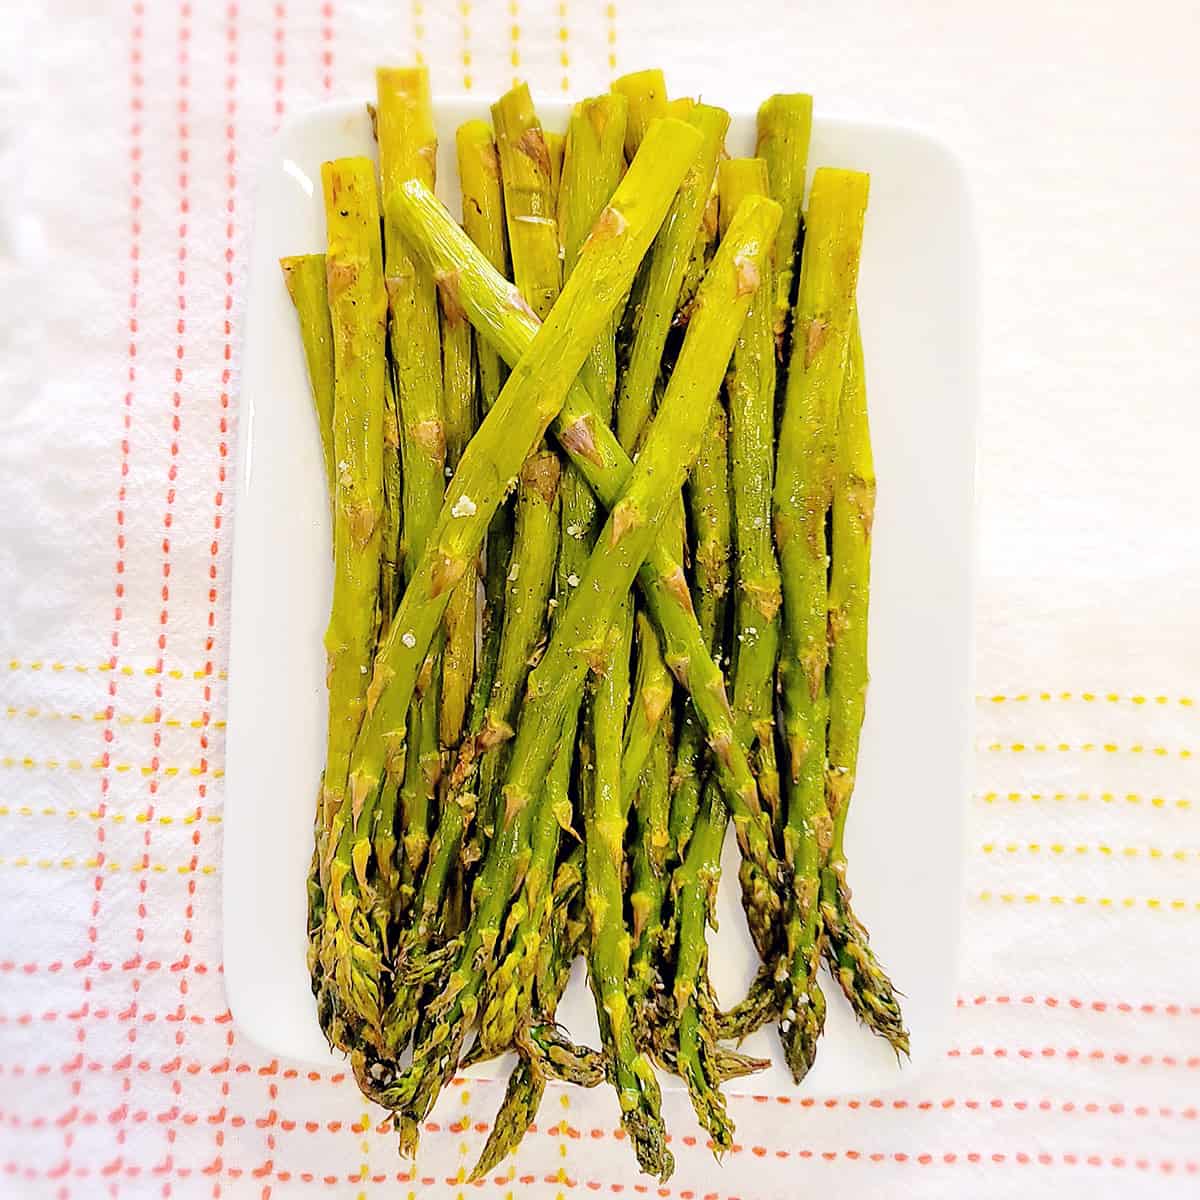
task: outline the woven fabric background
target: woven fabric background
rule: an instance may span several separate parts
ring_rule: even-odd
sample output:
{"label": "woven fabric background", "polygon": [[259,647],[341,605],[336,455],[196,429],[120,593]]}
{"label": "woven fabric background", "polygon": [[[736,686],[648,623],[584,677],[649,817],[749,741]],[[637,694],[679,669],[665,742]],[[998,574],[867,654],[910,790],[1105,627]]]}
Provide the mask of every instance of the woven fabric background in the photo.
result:
{"label": "woven fabric background", "polygon": [[[1200,1195],[1200,884],[1200,507],[1196,486],[1200,250],[1195,7],[1184,0],[950,6],[937,0],[720,5],[713,0],[285,0],[50,0],[4,6],[0,26],[0,578],[0,1189],[2,1197],[496,1197],[659,1196],[674,1200],[780,1200],[786,1196],[1179,1197]],[[515,1164],[473,1187],[461,1183],[501,1096],[499,1085],[464,1081],[446,1093],[411,1169],[350,1079],[263,1057],[231,1024],[221,978],[221,922],[220,889],[232,455],[237,435],[240,322],[256,163],[279,120],[329,96],[366,96],[374,63],[420,56],[433,66],[438,91],[497,94],[515,74],[574,97],[604,87],[614,71],[661,63],[675,91],[750,106],[774,89],[814,91],[821,111],[917,124],[962,154],[976,205],[982,268],[976,784],[968,796],[962,975],[944,1063],[893,1097],[730,1097],[741,1141],[718,1168],[681,1096],[667,1098],[678,1171],[661,1189],[636,1175],[609,1093],[552,1090]]]}

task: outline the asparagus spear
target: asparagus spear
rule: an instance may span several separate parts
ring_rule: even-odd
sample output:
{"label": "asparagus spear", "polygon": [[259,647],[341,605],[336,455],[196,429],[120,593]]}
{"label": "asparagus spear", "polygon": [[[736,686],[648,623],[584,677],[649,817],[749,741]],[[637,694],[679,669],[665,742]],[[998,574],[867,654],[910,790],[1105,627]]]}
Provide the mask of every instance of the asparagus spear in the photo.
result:
{"label": "asparagus spear", "polygon": [[376,120],[384,210],[384,236],[390,329],[390,349],[395,371],[403,461],[403,555],[406,580],[410,579],[435,523],[444,487],[445,446],[438,305],[432,272],[411,250],[390,214],[394,197],[407,179],[418,179],[431,190],[434,185],[436,142],[427,68],[378,68]]}
{"label": "asparagus spear", "polygon": [[629,996],[634,1019],[644,1042],[651,1043],[651,1032],[646,1007],[657,983],[658,964],[664,941],[662,910],[667,889],[672,735],[671,723],[668,717],[658,725],[647,760],[635,789],[623,795],[626,803],[632,798],[637,821],[632,857],[630,904],[632,915]]}
{"label": "asparagus spear", "polygon": [[[564,274],[569,275],[578,259],[581,248],[597,216],[618,184],[624,167],[623,148],[628,116],[628,100],[621,94],[607,94],[582,101],[574,107],[568,124],[558,208],[558,222],[562,238]],[[607,334],[598,340],[585,363],[581,377],[604,412],[611,409],[616,389],[616,357],[615,336],[617,321],[615,316]]]}
{"label": "asparagus spear", "polygon": [[[281,258],[280,264],[288,292],[296,308],[324,461],[331,515],[335,517],[336,485],[334,434],[334,371],[332,333],[327,297],[326,263],[324,253]],[[323,807],[319,794],[314,815],[314,847],[307,885],[307,929],[309,940],[307,959],[314,995],[321,999],[323,994],[318,939],[324,916],[324,897],[321,885],[318,848],[323,836]],[[327,1010],[319,1014],[322,1028],[330,1028],[336,1017]]]}
{"label": "asparagus spear", "polygon": [[[591,345],[626,289],[697,148],[696,133],[687,126],[665,121],[648,134],[642,156],[634,163],[599,221],[558,304],[515,369],[466,452],[451,483],[436,526],[377,654],[367,698],[368,710],[351,756],[350,775],[326,775],[326,788],[342,802],[332,817],[326,851],[329,912],[326,918],[332,960],[349,960],[345,944],[360,918],[359,890],[367,881],[371,855],[369,833],[385,769],[403,750],[404,721],[420,667],[442,620],[450,592],[477,554],[486,527],[524,460],[554,418]],[[438,204],[418,180],[409,180],[392,200],[391,218],[406,237],[415,236],[422,211]],[[364,975],[378,977],[378,958],[368,955]],[[522,310],[510,291],[507,310],[510,317]],[[458,292],[453,279],[443,277],[443,287]]]}
{"label": "asparagus spear", "polygon": [[[447,609],[442,669],[442,688],[439,715],[439,739],[443,749],[452,749],[457,745],[464,727],[475,672],[477,567],[473,564],[455,588]],[[442,312],[443,386],[446,439],[446,470],[452,473],[456,469],[477,422],[475,407],[476,388],[472,349],[472,331],[463,312]]]}
{"label": "asparagus spear", "polygon": [[[386,310],[374,169],[369,159],[341,159],[321,167],[327,223],[327,287],[334,359],[333,440],[337,467],[334,502],[334,586],[330,618],[325,640],[328,659],[329,703],[328,744],[322,803],[324,843],[320,860],[324,864],[335,817],[344,802],[347,765],[366,705],[366,678],[375,636],[375,607],[380,565],[380,516],[383,506],[382,472]],[[377,1026],[379,1013],[378,971],[380,966],[377,934],[367,913],[359,909],[344,923],[327,907],[322,930],[321,972],[325,985],[337,988],[338,1001],[323,1002],[323,1010],[341,1009],[349,1020]],[[337,871],[321,871],[321,881],[326,898],[340,890]]]}
{"label": "asparagus spear", "polygon": [[889,1042],[898,1053],[908,1053],[908,1038],[896,994],[869,945],[867,931],[851,910],[844,844],[846,816],[854,785],[867,685],[867,639],[871,533],[876,487],[870,440],[861,336],[856,313],[850,335],[849,354],[840,404],[840,427],[832,506],[832,565],[828,593],[830,650],[827,800],[833,823],[832,842],[821,875],[821,913],[827,937],[825,952],[832,970],[860,1019]]}
{"label": "asparagus spear", "polygon": [[767,98],[758,111],[756,155],[765,160],[771,194],[784,209],[774,257],[775,295],[773,321],[778,355],[781,360],[788,358],[790,330],[788,324],[794,290],[795,261],[799,252],[803,225],[802,210],[812,123],[812,96],[804,94],[777,94]]}
{"label": "asparagus spear", "polygon": [[[392,1091],[388,1101],[415,1122],[424,1118],[457,1061],[463,1035],[476,1010],[479,984],[487,969],[504,911],[530,856],[528,843],[535,794],[560,737],[564,716],[592,664],[603,665],[612,643],[612,622],[699,447],[715,395],[778,222],[779,207],[764,199],[746,205],[722,246],[701,291],[701,299],[662,404],[622,498],[610,514],[576,592],[531,679],[504,789],[505,811],[475,885],[476,905],[454,970],[433,1007],[430,1031],[415,1047],[412,1065]],[[598,928],[608,912],[620,916],[620,843],[608,843],[615,857],[607,888],[589,872],[588,889],[593,932],[592,966],[611,1036],[611,1062],[625,1124],[644,1169],[664,1177],[671,1167],[658,1112],[658,1089],[651,1067],[633,1046],[624,990],[629,942]],[[571,289],[583,269],[578,267],[566,286]],[[655,133],[651,129],[641,151],[645,154]]]}
{"label": "asparagus spear", "polygon": [[664,75],[660,69],[648,69],[624,75],[613,82],[612,91],[625,97],[629,106],[629,119],[624,136],[626,156],[631,160],[635,156],[652,121],[667,116],[667,95]]}
{"label": "asparagus spear", "polygon": [[324,254],[309,254],[282,258],[280,264],[289,295],[296,309],[320,438],[331,505],[336,493],[335,454],[333,440],[334,397],[334,365],[331,324],[327,299],[326,264]]}
{"label": "asparagus spear", "polygon": [[[498,273],[507,273],[508,258],[499,163],[490,128],[484,121],[472,120],[460,126],[455,137],[462,198],[463,228]],[[502,608],[512,544],[513,520],[509,504],[500,505],[488,530],[485,555],[483,633],[479,654],[479,671],[472,703],[472,735],[478,735],[494,676],[500,641]],[[502,387],[507,368],[493,347],[482,339],[473,337],[482,415],[490,411]]]}
{"label": "asparagus spear", "polygon": [[[507,271],[508,253],[499,160],[490,128],[483,120],[470,120],[460,126],[456,134],[457,160],[462,193],[463,228],[493,268],[503,276]],[[505,366],[496,349],[481,339],[475,344],[483,414],[489,412],[504,382]]]}
{"label": "asparagus spear", "polygon": [[729,122],[728,112],[706,105],[695,105],[687,121],[701,133],[702,147],[676,198],[651,251],[633,315],[633,338],[627,367],[621,379],[617,404],[617,436],[625,450],[631,450],[651,411],[654,389],[689,255],[699,229]]}
{"label": "asparagus spear", "polygon": [[[679,683],[688,691],[714,754],[718,774],[745,856],[761,865],[761,880],[756,884],[750,920],[768,938],[779,914],[779,864],[775,862],[745,746],[738,740],[721,670],[713,660],[693,609],[683,570],[673,546],[678,535],[675,521],[668,522],[639,573],[639,582],[663,643],[664,657]],[[482,336],[491,339],[507,360],[516,362],[537,332],[536,320],[513,309],[510,288],[490,268],[430,195],[411,191],[421,216],[414,221],[412,236],[438,270],[453,276],[467,316]],[[611,507],[619,501],[633,465],[607,426],[586,389],[578,383],[571,389],[554,425],[556,436],[603,505]]]}
{"label": "asparagus spear", "polygon": [[492,108],[504,195],[504,208],[516,287],[539,319],[544,320],[559,293],[561,282],[558,233],[553,196],[552,163],[546,140],[532,104],[527,85],[521,83],[505,94]]}
{"label": "asparagus spear", "polygon": [[[406,583],[422,554],[438,514],[445,483],[446,452],[438,304],[432,273],[414,254],[386,212],[394,194],[406,179],[416,178],[432,189],[436,159],[436,140],[427,68],[378,68],[375,128],[379,146],[384,214],[384,241],[390,324],[390,349],[394,368],[402,463],[402,506],[401,555]],[[409,898],[425,858],[437,770],[437,688],[422,688],[409,719],[409,744],[413,748],[404,765],[399,796],[404,853],[399,864],[400,898]],[[378,831],[375,852],[385,881],[390,875],[388,860],[394,836],[390,789],[375,824]],[[433,660],[422,669],[429,679],[442,673]],[[439,658],[440,640],[430,659]]]}
{"label": "asparagus spear", "polygon": [[[775,364],[771,306],[763,300],[774,292],[766,287],[753,303],[734,352],[733,367],[727,382],[737,585],[734,628],[736,660],[733,679],[733,701],[740,737],[754,747],[760,797],[779,829],[782,817],[774,734],[774,677],[779,641],[779,611],[782,601],[781,585],[771,528],[771,502],[774,472],[774,422]],[[745,196],[769,194],[766,168],[762,159],[734,159],[721,163],[718,176],[721,220],[726,225]]]}
{"label": "asparagus spear", "polygon": [[775,528],[783,581],[783,650],[779,663],[789,767],[783,849],[794,878],[793,902],[786,926],[788,974],[781,1034],[788,1063],[798,1082],[811,1066],[824,1017],[824,1002],[816,976],[822,950],[818,891],[820,870],[833,832],[825,801],[827,618],[828,614],[826,520],[832,498],[838,406],[847,359],[869,178],[861,173],[823,168],[817,171],[812,188],[778,450],[774,499]]}

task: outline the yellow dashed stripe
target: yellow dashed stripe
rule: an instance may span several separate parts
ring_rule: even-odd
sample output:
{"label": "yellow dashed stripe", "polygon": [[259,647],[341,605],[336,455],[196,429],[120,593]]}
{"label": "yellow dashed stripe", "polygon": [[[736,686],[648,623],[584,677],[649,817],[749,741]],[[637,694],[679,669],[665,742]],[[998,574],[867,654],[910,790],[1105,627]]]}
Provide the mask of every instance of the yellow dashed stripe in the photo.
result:
{"label": "yellow dashed stripe", "polygon": [[116,714],[110,718],[107,712],[102,711],[91,713],[63,712],[28,706],[18,706],[8,705],[5,710],[6,719],[23,718],[49,720],[61,720],[77,723],[105,723],[109,721],[119,726],[146,725],[158,725],[168,728],[181,728],[199,729],[207,727],[217,730],[226,729],[225,720],[207,721],[202,718],[185,721],[175,718],[162,718],[153,713],[137,716],[130,714]]}
{"label": "yellow dashed stripe", "polygon": [[1042,843],[1036,842],[1016,843],[987,842],[980,847],[983,854],[1024,854],[1039,855],[1046,853],[1058,856],[1075,856],[1096,855],[1102,857],[1129,859],[1143,858],[1152,860],[1184,862],[1194,859],[1200,859],[1200,852],[1181,849],[1170,851],[1154,847],[1114,847],[1104,843],[1093,844],[1069,844],[1061,842]]}
{"label": "yellow dashed stripe", "polygon": [[1147,796],[1135,793],[1089,792],[1070,793],[1066,792],[1040,793],[1008,792],[989,792],[982,795],[982,800],[989,804],[1004,802],[1013,803],[1074,802],[1125,803],[1162,809],[1169,808],[1189,811],[1192,807],[1192,800],[1180,798],[1171,799],[1160,796]]}
{"label": "yellow dashed stripe", "polygon": [[166,815],[151,817],[145,812],[130,814],[119,812],[102,813],[97,810],[83,810],[75,808],[60,809],[52,806],[36,807],[26,805],[16,806],[0,805],[0,817],[14,816],[19,817],[52,817],[70,820],[83,819],[94,821],[102,820],[115,824],[131,823],[142,824],[150,823],[166,826],[180,824],[185,826],[198,823],[221,824],[223,819],[220,814],[206,814],[198,816],[194,813],[178,817]]}
{"label": "yellow dashed stripe", "polygon": [[195,777],[207,776],[213,778],[223,778],[224,770],[220,768],[211,770],[197,766],[192,767],[139,765],[128,763],[105,763],[100,759],[87,763],[77,759],[60,760],[56,759],[36,760],[30,757],[17,758],[6,756],[0,759],[0,767],[12,769],[37,770],[67,770],[71,771],[94,770],[109,770],[122,774],[137,770],[143,777],[162,776],[170,778],[185,774]]}
{"label": "yellow dashed stripe", "polygon": [[991,752],[1033,753],[1074,752],[1102,752],[1110,754],[1126,754],[1155,756],[1162,758],[1176,757],[1187,760],[1192,758],[1194,752],[1189,748],[1172,748],[1161,746],[1149,746],[1139,743],[1124,746],[1110,742],[1098,743],[1090,742],[1074,744],[1063,742],[1036,742],[1032,743],[1018,742],[1006,743],[997,741],[987,744],[986,749]]}
{"label": "yellow dashed stripe", "polygon": [[174,679],[192,678],[198,680],[209,678],[227,679],[227,671],[212,672],[205,670],[186,672],[180,669],[160,669],[156,667],[135,668],[130,666],[113,667],[110,663],[103,663],[93,666],[44,660],[25,660],[11,659],[6,666],[11,671],[49,671],[53,673],[71,672],[80,674],[113,672],[126,677],[141,675],[149,677],[162,676]]}
{"label": "yellow dashed stripe", "polygon": [[1175,705],[1183,707],[1195,707],[1194,698],[1187,696],[1171,697],[1164,695],[1123,694],[1115,692],[1034,691],[1011,694],[976,695],[977,702],[994,704],[1040,702],[1129,703],[1141,706],[1153,703],[1160,706]]}
{"label": "yellow dashed stripe", "polygon": [[123,871],[134,873],[148,872],[160,874],[173,873],[184,875],[194,874],[213,875],[219,869],[214,865],[194,866],[189,864],[171,865],[157,863],[147,864],[139,863],[124,865],[107,861],[100,863],[94,856],[82,860],[68,857],[60,859],[40,858],[35,860],[23,855],[9,858],[0,855],[0,867],[21,868],[100,870],[113,873]]}
{"label": "yellow dashed stripe", "polygon": [[987,903],[998,902],[1004,904],[1046,904],[1060,906],[1090,906],[1113,909],[1132,909],[1145,908],[1157,912],[1200,913],[1200,901],[1151,897],[1092,897],[1080,895],[1071,896],[1054,894],[999,892],[987,890],[978,893],[977,899]]}

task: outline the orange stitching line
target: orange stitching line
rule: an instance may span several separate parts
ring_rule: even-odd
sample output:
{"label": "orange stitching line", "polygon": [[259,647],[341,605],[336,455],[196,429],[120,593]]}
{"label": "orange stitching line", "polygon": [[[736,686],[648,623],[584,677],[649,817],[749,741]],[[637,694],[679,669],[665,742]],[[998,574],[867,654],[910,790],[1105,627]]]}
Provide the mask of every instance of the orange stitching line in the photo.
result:
{"label": "orange stitching line", "polygon": [[185,826],[202,822],[213,824],[223,824],[223,815],[216,813],[203,814],[202,810],[180,817],[166,815],[154,816],[151,810],[130,814],[121,812],[113,813],[73,808],[62,809],[51,806],[37,808],[27,805],[14,806],[0,805],[0,817],[7,816],[39,817],[46,816],[70,820],[83,819],[94,821],[110,821],[118,825],[131,820],[136,823],[147,823],[152,821],[164,826],[169,826],[177,823]]}
{"label": "orange stitching line", "polygon": [[1200,1016],[1200,1005],[1183,1005],[1175,1003],[1132,1002],[1122,1001],[1086,1000],[1073,997],[1064,998],[1049,996],[1024,995],[1017,997],[1004,994],[993,995],[959,996],[956,1003],[959,1008],[989,1005],[1005,1006],[1010,1005],[1041,1006],[1053,1009],[1068,1008],[1079,1010],[1087,1009],[1097,1013],[1115,1012],[1125,1014],[1131,1013]]}
{"label": "orange stitching line", "polygon": [[[758,1104],[793,1104],[803,1108],[821,1108],[828,1109],[912,1111],[922,1113],[950,1111],[961,1107],[971,1111],[1012,1109],[1020,1112],[1035,1111],[1047,1112],[1056,1111],[1071,1115],[1088,1116],[1130,1116],[1141,1119],[1150,1118],[1200,1120],[1200,1108],[1190,1105],[1182,1110],[1169,1106],[1128,1105],[1123,1102],[1017,1100],[994,1097],[986,1099],[954,1097],[937,1100],[886,1099],[877,1097],[866,1099],[847,1099],[778,1095],[749,1095],[730,1092],[729,1099],[750,1100]],[[592,1137],[604,1137],[604,1130],[592,1130]]]}
{"label": "orange stitching line", "polygon": [[334,5],[330,2],[325,2],[321,8],[321,38],[323,46],[321,61],[323,73],[322,80],[323,91],[327,97],[333,93],[333,64],[334,22]]}
{"label": "orange stitching line", "polygon": [[1145,804],[1157,808],[1173,807],[1182,810],[1192,809],[1192,801],[1188,799],[1168,799],[1161,796],[1145,796],[1135,793],[1118,794],[1111,792],[1090,793],[1086,792],[1071,793],[1061,792],[1048,793],[988,792],[979,797],[986,803],[993,804],[1003,800],[1013,803],[1029,802],[1040,803],[1046,801],[1064,802],[1069,801],[1086,802],[1097,801],[1108,804],[1120,801],[1135,805]]}
{"label": "orange stitching line", "polygon": [[608,49],[608,66],[610,71],[615,71],[617,66],[616,48],[617,40],[616,17],[616,4],[610,0],[605,9],[607,24],[607,33],[606,38]]}
{"label": "orange stitching line", "polygon": [[[113,673],[128,677],[139,675],[150,677],[163,676],[178,680],[190,677],[197,680],[211,677],[213,672],[206,670],[195,670],[189,674],[181,669],[153,666],[137,668],[130,666],[117,666],[111,661],[92,666],[81,664],[72,664],[41,659],[26,661],[11,658],[6,665],[9,671],[37,671],[48,670],[54,673],[71,672],[84,674],[91,673]],[[228,672],[222,670],[215,673],[217,679],[226,680]]]}
{"label": "orange stitching line", "polygon": [[1200,851],[1179,850],[1167,851],[1154,847],[1114,847],[1104,843],[1093,844],[1067,844],[1060,842],[1042,843],[1036,842],[1022,843],[1010,842],[1006,843],[988,842],[980,846],[981,853],[1029,854],[1036,856],[1045,851],[1057,856],[1073,855],[1082,857],[1093,853],[1104,856],[1129,859],[1146,858],[1156,861],[1172,861],[1183,862],[1200,857]]}
{"label": "orange stitching line", "polygon": [[1143,906],[1153,911],[1200,912],[1200,902],[1181,899],[1166,900],[1155,897],[1100,897],[1049,895],[1034,893],[1015,894],[1010,892],[994,893],[988,889],[978,893],[977,899],[983,902],[999,902],[1009,904],[1020,902],[1028,904],[1045,903],[1062,906],[1095,906],[1105,908],[1118,908],[1133,909]]}
{"label": "orange stitching line", "polygon": [[1162,706],[1173,704],[1183,707],[1194,707],[1195,699],[1189,696],[1170,697],[1165,695],[1123,694],[1112,692],[1037,691],[1011,694],[976,694],[977,703],[1074,702],[1093,703],[1097,702],[1118,703],[1130,703],[1140,706],[1152,703]]}
{"label": "orange stitching line", "polygon": [[162,767],[155,758],[150,764],[140,766],[132,763],[110,763],[103,757],[88,763],[78,759],[60,760],[56,759],[38,760],[28,757],[19,759],[9,756],[0,757],[0,767],[11,769],[42,770],[52,771],[62,769],[73,771],[89,770],[112,771],[123,773],[138,771],[145,777],[160,775],[171,778],[184,774],[196,777],[207,775],[215,779],[223,778],[225,773],[221,767],[210,770],[206,765],[186,767],[174,766]]}
{"label": "orange stitching line", "polygon": [[1068,1048],[1044,1047],[1037,1049],[1027,1047],[1012,1049],[1005,1047],[994,1047],[990,1049],[976,1045],[966,1052],[957,1047],[947,1050],[947,1056],[953,1058],[990,1056],[996,1058],[1018,1057],[1027,1060],[1038,1058],[1061,1058],[1071,1061],[1109,1062],[1123,1066],[1135,1066],[1181,1068],[1191,1070],[1200,1069],[1200,1054],[1183,1058],[1170,1055],[1134,1054],[1129,1052],[1098,1049],[1084,1051],[1074,1047]]}
{"label": "orange stitching line", "polygon": [[[980,1152],[871,1152],[858,1149],[826,1150],[784,1150],[757,1146],[750,1149],[760,1157],[772,1156],[778,1159],[841,1161],[874,1165],[891,1164],[918,1166],[967,1165],[1060,1165],[1120,1169],[1155,1170],[1167,1176],[1179,1171],[1192,1175],[1200,1173],[1200,1162],[1192,1160],[1154,1159],[1141,1155],[1109,1155],[1038,1151]],[[624,1184],[578,1177],[559,1180],[559,1176],[509,1173],[480,1180],[473,1186],[510,1188],[514,1182],[528,1187],[538,1182],[563,1183],[569,1188],[655,1196],[670,1200],[743,1200],[738,1195],[670,1188],[653,1184]],[[272,1159],[249,1171],[224,1164],[219,1154],[210,1164],[197,1168],[163,1164],[146,1171],[185,1177],[194,1172],[237,1179],[248,1173],[258,1180],[270,1176],[285,1182],[321,1183],[331,1187],[339,1182],[366,1183],[360,1172],[337,1174],[275,1170]],[[75,1178],[124,1175],[134,1179],[144,1170],[140,1165],[126,1164],[120,1156],[101,1167],[71,1166],[69,1161],[50,1167],[37,1168],[9,1160],[1,1169],[10,1176],[18,1174],[27,1179],[60,1178],[69,1173]],[[435,1186],[440,1178],[430,1175],[416,1176],[413,1169],[380,1173],[369,1176],[372,1183],[419,1181],[426,1188]],[[452,1175],[440,1181],[454,1187],[456,1180]]]}
{"label": "orange stitching line", "polygon": [[56,859],[45,858],[31,859],[25,855],[10,857],[0,856],[0,868],[79,869],[137,873],[148,872],[158,874],[176,873],[182,875],[214,875],[218,869],[215,865],[199,865],[194,855],[188,864],[173,865],[157,863],[153,864],[143,862],[125,865],[117,864],[99,855],[92,856],[82,861],[71,857]]}
{"label": "orange stitching line", "polygon": [[[88,714],[41,709],[36,707],[7,705],[5,711],[6,719],[20,718],[54,720],[64,720],[76,723],[102,723],[110,721],[117,725],[130,726],[140,724],[150,725],[157,724],[169,728],[181,728],[201,729],[207,723],[202,717],[186,722],[178,718],[164,719],[152,712],[139,716],[128,714],[112,714],[106,710]],[[213,729],[224,729],[228,726],[225,720],[211,722]]]}

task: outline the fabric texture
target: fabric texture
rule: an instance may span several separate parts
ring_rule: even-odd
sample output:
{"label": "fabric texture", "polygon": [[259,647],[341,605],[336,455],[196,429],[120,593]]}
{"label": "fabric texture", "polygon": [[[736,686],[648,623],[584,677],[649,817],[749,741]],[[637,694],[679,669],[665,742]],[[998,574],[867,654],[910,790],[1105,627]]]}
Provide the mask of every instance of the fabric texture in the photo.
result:
{"label": "fabric texture", "polygon": [[[0,26],[0,370],[6,428],[0,443],[0,687],[0,912],[0,1197],[292,1197],[657,1195],[675,1200],[774,1200],[799,1195],[959,1197],[1179,1197],[1199,1195],[1200,937],[1200,604],[1196,315],[1200,298],[1194,6],[1178,0],[1123,4],[967,6],[853,0],[834,6],[619,0],[282,0],[278,3],[58,0],[4,6]],[[501,1084],[466,1081],[446,1091],[411,1168],[349,1078],[263,1057],[232,1025],[222,985],[220,889],[226,653],[242,302],[256,163],[279,120],[327,97],[367,96],[373,65],[418,56],[433,66],[437,91],[495,95],[517,73],[543,91],[583,96],[621,70],[662,64],[674,90],[745,106],[778,89],[813,91],[820,111],[903,122],[927,129],[961,153],[975,200],[981,251],[982,407],[979,442],[976,780],[967,796],[962,975],[944,1063],[895,1095],[832,1100],[803,1090],[780,1102],[729,1090],[739,1145],[716,1165],[681,1093],[665,1100],[678,1171],[664,1188],[640,1177],[618,1132],[612,1091],[551,1090],[518,1158],[475,1187],[462,1183],[501,1097]]]}

